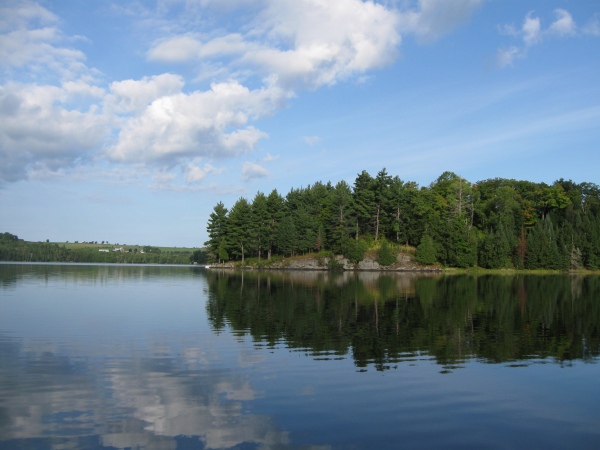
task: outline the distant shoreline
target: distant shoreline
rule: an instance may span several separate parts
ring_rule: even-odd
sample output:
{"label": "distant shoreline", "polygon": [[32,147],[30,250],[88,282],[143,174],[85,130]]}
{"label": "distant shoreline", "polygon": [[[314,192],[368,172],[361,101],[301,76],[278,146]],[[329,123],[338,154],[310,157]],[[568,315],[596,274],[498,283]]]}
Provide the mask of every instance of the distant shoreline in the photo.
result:
{"label": "distant shoreline", "polygon": [[206,254],[203,249],[168,247],[164,247],[118,244],[112,244],[104,242],[65,243],[35,242],[25,241],[10,233],[0,233],[0,261],[15,262],[96,263],[137,264],[162,264],[187,265],[195,263],[203,265],[206,261]]}

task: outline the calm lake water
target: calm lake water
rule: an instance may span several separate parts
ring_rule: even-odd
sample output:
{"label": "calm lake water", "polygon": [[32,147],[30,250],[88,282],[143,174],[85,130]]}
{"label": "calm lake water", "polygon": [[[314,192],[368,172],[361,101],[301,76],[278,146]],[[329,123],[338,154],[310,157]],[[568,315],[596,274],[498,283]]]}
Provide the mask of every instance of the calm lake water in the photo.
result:
{"label": "calm lake water", "polygon": [[409,274],[290,272],[221,272],[197,267],[0,264],[0,449],[268,449],[525,448],[600,448],[600,276],[429,276]]}

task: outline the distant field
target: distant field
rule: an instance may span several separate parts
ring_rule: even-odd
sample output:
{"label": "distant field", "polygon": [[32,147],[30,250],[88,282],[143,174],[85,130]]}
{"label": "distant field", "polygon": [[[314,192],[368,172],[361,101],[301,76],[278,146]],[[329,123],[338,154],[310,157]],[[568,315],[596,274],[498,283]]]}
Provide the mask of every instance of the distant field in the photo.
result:
{"label": "distant field", "polygon": [[179,247],[165,247],[141,245],[134,245],[111,243],[92,243],[58,242],[51,242],[69,249],[84,249],[88,248],[93,249],[106,249],[111,250],[115,248],[121,248],[125,251],[137,249],[139,251],[143,250],[146,247],[158,248],[162,253],[192,253],[199,248]]}

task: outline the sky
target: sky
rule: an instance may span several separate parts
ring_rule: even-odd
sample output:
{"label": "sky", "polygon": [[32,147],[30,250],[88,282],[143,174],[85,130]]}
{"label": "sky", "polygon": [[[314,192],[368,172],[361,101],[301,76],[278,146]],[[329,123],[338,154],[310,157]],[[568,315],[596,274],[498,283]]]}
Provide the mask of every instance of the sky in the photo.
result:
{"label": "sky", "polygon": [[498,177],[549,183],[561,178],[600,184],[600,2],[593,0],[136,0],[0,0],[0,230],[30,241],[106,241],[119,244],[200,247],[207,239],[206,222],[218,201],[229,208],[242,196],[251,201],[258,192],[287,194],[292,188],[344,180],[351,185],[363,169],[374,176],[384,167],[390,175],[427,186],[448,170],[474,182]]}

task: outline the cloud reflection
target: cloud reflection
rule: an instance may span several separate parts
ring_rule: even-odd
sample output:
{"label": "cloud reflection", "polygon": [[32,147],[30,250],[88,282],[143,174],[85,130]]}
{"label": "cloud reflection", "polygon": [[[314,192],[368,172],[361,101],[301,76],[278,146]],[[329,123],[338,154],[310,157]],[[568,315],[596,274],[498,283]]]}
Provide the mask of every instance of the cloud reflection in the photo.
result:
{"label": "cloud reflection", "polygon": [[[208,365],[192,370],[184,368],[177,359],[153,358],[142,357],[131,360],[109,357],[101,361],[73,358],[46,351],[44,342],[37,351],[34,344],[27,344],[3,337],[0,341],[0,402],[2,406],[0,416],[0,434],[4,442],[14,441],[26,445],[34,439],[45,439],[51,442],[66,438],[73,444],[82,436],[97,435],[102,446],[122,448],[175,449],[177,436],[196,436],[205,448],[228,448],[249,442],[269,447],[288,444],[288,432],[278,429],[270,416],[248,413],[248,402],[261,396],[252,387],[247,376],[223,369],[211,369]],[[202,353],[199,349],[186,348],[182,353],[194,355]]]}

